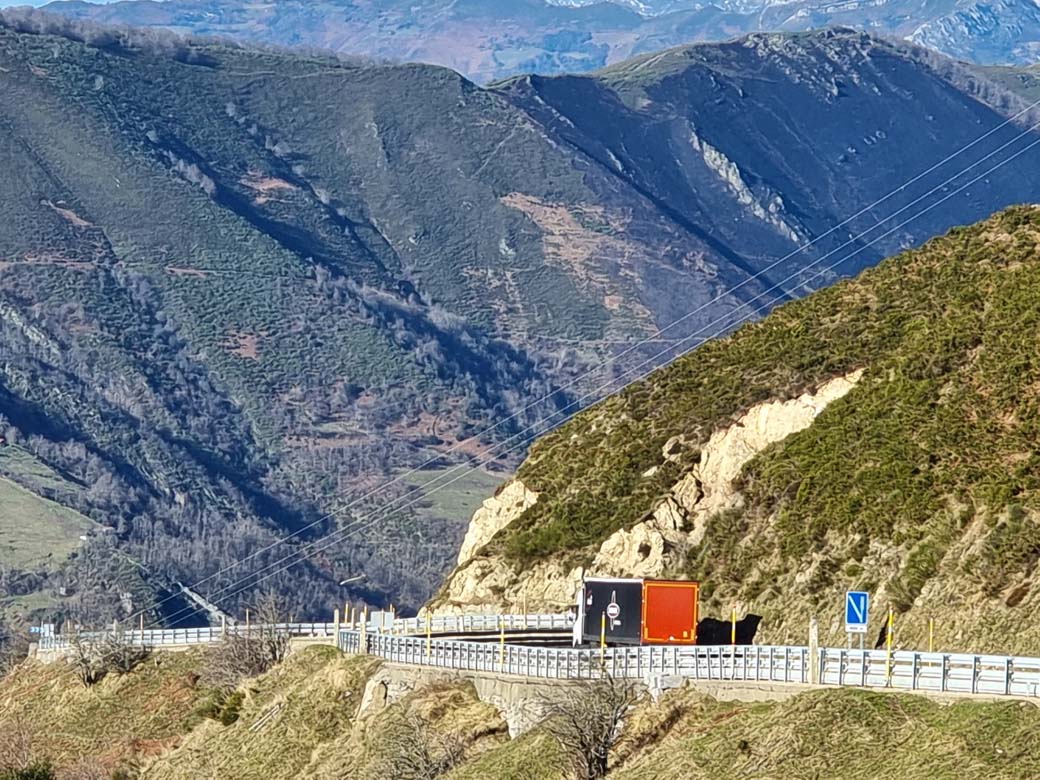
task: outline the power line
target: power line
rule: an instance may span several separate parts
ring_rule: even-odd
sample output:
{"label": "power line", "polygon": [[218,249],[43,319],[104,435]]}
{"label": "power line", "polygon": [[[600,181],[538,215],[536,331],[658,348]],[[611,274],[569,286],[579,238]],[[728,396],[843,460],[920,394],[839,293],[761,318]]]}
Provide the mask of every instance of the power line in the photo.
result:
{"label": "power line", "polygon": [[[316,519],[291,533],[199,580],[189,587],[193,589],[326,522],[378,493],[421,471],[511,421],[586,378],[596,371],[603,370],[627,355],[645,346],[704,309],[730,295],[851,222],[885,202],[958,156],[980,143],[1033,109],[1040,105],[1037,100],[988,131],[816,237],[756,272],[732,287],[661,328],[653,336],[635,343],[618,354],[609,358],[504,418],[400,475]],[[811,264],[792,274],[766,292],[771,292],[828,257],[836,251],[848,246],[880,225],[936,191],[1034,130],[1039,123],[1022,132],[1010,141],[956,174],[893,214],[835,248]],[[677,344],[657,353],[652,360],[672,352],[677,348]],[[555,416],[559,412],[553,412],[535,425]],[[709,323],[694,334],[700,333],[715,323]],[[161,606],[167,599],[152,606]],[[764,293],[749,300],[753,302]],[[567,404],[564,409],[570,408],[574,404]],[[648,361],[644,361],[638,367],[646,365]],[[533,429],[533,425],[520,433]]]}
{"label": "power line", "polygon": [[[459,476],[430,490],[425,490],[420,497],[403,506],[386,508],[378,516],[358,519],[351,522],[364,524],[354,528],[349,527],[336,531],[329,535],[313,542],[310,546],[324,543],[322,547],[313,550],[305,554],[305,548],[293,552],[281,559],[233,583],[217,594],[207,597],[210,601],[215,601],[220,598],[233,596],[308,559],[314,554],[327,550],[351,536],[364,530],[388,515],[390,511],[397,511],[412,506],[418,501],[461,479],[465,474]],[[966,183],[958,187],[934,203],[922,209],[907,219],[878,236],[872,239],[866,244],[814,274],[810,279],[803,281],[802,286],[829,272],[861,252],[897,231],[903,227],[966,189],[970,186],[1040,143],[1040,139],[1037,139],[1005,160],[996,164]],[[1040,126],[1040,121],[1032,127],[990,154],[960,171],[945,182],[906,206],[890,215],[847,243],[852,243],[904,211],[945,186],[965,173],[1009,146],[1036,128]],[[240,588],[233,593],[227,594],[228,590],[266,570],[285,562],[303,552],[304,556],[292,561],[285,566],[244,587]],[[568,405],[565,409],[571,406],[578,405],[589,396],[622,379],[629,374],[641,367],[653,362],[661,355],[670,350],[666,350],[616,378],[589,394]],[[712,337],[716,336],[724,331],[737,325],[764,310],[769,308],[769,303],[743,316],[735,322],[723,325]],[[802,274],[806,270],[821,262],[827,255],[799,271],[755,297],[761,297],[790,280],[793,276]],[[756,299],[752,299],[736,310],[729,312],[714,323],[723,322],[746,305]],[[511,450],[525,446],[530,439],[534,438],[535,434],[531,434],[512,447]],[[640,378],[644,377],[656,369],[655,365]],[[339,539],[335,538],[345,533],[349,535]],[[557,410],[552,416],[559,414],[563,410]],[[688,338],[698,335],[694,332]],[[568,418],[577,412],[569,414]]]}
{"label": "power line", "polygon": [[[803,286],[824,274],[832,270],[850,257],[854,255],[886,237],[923,214],[929,211],[963,191],[976,182],[980,180],[994,171],[1010,162],[1025,152],[1040,144],[1040,139],[1037,139],[1005,160],[996,164],[983,173],[977,176],[968,182],[958,187],[936,202],[919,211],[909,218],[880,236],[875,237],[867,244],[861,247],[851,254],[835,262],[814,274],[808,279],[804,280],[801,284]],[[292,562],[278,570],[270,573],[266,575],[262,578],[251,584],[240,588],[233,593],[227,594],[228,597],[236,595],[256,585],[265,580],[282,572],[303,561],[312,554],[323,551],[331,547],[333,544],[326,544],[323,548],[316,550],[304,557]],[[770,304],[766,304],[744,315],[736,323],[730,323],[727,327],[734,327],[744,321],[768,309]],[[997,152],[993,152],[970,166],[962,170],[946,181],[948,182],[960,177],[961,175],[977,165],[983,160],[992,156]],[[364,525],[350,529],[350,536],[365,530],[381,518],[376,517]],[[900,210],[880,221],[866,231],[864,231],[861,235],[871,232],[889,219],[907,208],[907,206]],[[1027,134],[1037,127],[1040,127],[1040,121],[1038,123],[1017,136],[1017,137],[1000,148],[1001,149],[1005,148],[1009,145]],[[328,537],[317,541],[322,541],[331,542],[333,537],[337,536],[340,532],[336,532]],[[143,614],[145,610],[142,610],[123,620],[129,620]],[[809,268],[819,263],[824,258],[821,258],[800,271],[802,273]],[[451,483],[446,483],[435,488],[425,496],[440,489]],[[234,586],[236,583],[233,584],[220,593],[223,597],[227,590]],[[644,377],[657,368],[652,368],[643,374]],[[623,374],[622,377],[615,378],[613,381],[617,381],[625,376]],[[237,582],[243,582],[246,578],[240,578]],[[933,189],[932,193],[946,184]],[[735,312],[728,312],[726,317],[730,316]],[[697,334],[692,334],[686,338],[689,339]],[[978,138],[976,141],[969,145],[970,146],[978,142]],[[634,369],[630,369],[627,373],[631,373]],[[777,284],[782,284],[786,282],[785,280]],[[461,475],[454,480],[461,479]],[[336,540],[337,544],[343,540]],[[650,361],[644,361],[644,365]],[[224,571],[231,567],[225,567]],[[991,130],[987,135],[992,134]],[[1040,100],[1036,102],[1040,105]],[[207,600],[215,601],[211,598]],[[576,412],[569,415],[573,416]],[[152,608],[159,605],[153,605]],[[192,611],[196,611],[193,607]],[[664,354],[663,352],[658,354]],[[651,358],[653,361],[655,358]]]}

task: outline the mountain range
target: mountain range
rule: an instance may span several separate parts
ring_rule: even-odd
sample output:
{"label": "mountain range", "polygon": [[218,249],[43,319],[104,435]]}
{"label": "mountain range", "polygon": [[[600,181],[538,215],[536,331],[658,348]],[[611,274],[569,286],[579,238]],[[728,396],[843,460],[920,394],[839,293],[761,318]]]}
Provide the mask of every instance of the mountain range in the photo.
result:
{"label": "mountain range", "polygon": [[529,72],[549,74],[595,70],[640,54],[697,41],[717,41],[757,31],[795,32],[832,26],[849,26],[875,35],[907,38],[954,57],[982,64],[1035,64],[1040,37],[1040,10],[1033,0],[849,0],[793,0],[787,3],[758,0],[648,0],[587,1],[583,0],[374,0],[281,0],[265,3],[219,0],[128,0],[105,4],[60,0],[45,5],[47,10],[81,20],[164,29],[193,34],[226,36],[247,42],[309,47],[396,61],[419,61],[448,66],[481,83]]}
{"label": "mountain range", "polygon": [[[422,65],[386,65],[90,27],[52,17],[11,14],[0,27],[0,204],[0,416],[4,609],[26,616],[61,613],[80,619],[129,614],[202,579],[201,594],[240,614],[260,585],[291,595],[297,613],[346,598],[417,607],[451,567],[473,508],[518,461],[531,437],[633,376],[780,303],[876,264],[883,256],[1014,203],[1036,200],[1040,152],[1025,146],[1037,137],[1004,119],[1024,106],[1011,71],[1001,71],[1004,87],[927,51],[849,31],[753,36],[726,44],[693,46],[627,61],[593,76],[522,76],[485,89],[446,69]],[[905,205],[907,209],[876,232],[858,235]],[[1014,166],[986,170],[1018,150]],[[292,553],[314,553],[285,572]],[[963,179],[943,182],[978,161]]]}

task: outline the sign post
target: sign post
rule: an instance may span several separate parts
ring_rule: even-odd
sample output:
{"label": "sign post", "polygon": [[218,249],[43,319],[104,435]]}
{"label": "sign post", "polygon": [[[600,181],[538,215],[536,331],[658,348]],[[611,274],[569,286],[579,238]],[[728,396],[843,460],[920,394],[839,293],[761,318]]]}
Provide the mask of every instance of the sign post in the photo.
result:
{"label": "sign post", "polygon": [[864,636],[867,632],[868,628],[869,604],[869,593],[861,591],[847,591],[845,601],[845,627],[850,639],[852,634],[858,634],[860,650],[863,649]]}

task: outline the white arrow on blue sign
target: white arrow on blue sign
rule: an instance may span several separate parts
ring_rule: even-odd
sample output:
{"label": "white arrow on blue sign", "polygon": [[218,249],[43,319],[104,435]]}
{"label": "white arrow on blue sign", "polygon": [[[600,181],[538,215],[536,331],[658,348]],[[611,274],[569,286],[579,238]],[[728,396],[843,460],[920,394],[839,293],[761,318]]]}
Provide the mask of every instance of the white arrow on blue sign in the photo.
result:
{"label": "white arrow on blue sign", "polygon": [[845,617],[846,631],[863,633],[867,631],[869,607],[869,593],[865,592],[850,591],[846,593],[845,608]]}

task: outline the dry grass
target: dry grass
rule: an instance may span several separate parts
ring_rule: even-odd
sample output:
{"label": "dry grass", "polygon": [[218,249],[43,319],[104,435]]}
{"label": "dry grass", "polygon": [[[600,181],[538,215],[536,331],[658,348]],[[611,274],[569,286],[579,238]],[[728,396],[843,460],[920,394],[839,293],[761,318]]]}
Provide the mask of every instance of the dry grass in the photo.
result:
{"label": "dry grass", "polygon": [[[723,703],[685,691],[670,694],[656,710],[672,707],[683,714],[610,776],[622,780],[691,780],[726,777],[821,778],[872,780],[881,776],[909,780],[956,779],[970,777],[1005,778],[1034,778],[1040,774],[1040,743],[1034,738],[1040,726],[1040,709],[1033,704],[961,702],[945,706],[919,696],[872,693],[848,689],[807,693],[782,703]],[[643,713],[644,724],[651,714]]]}
{"label": "dry grass", "polygon": [[142,741],[168,746],[175,743],[200,719],[193,713],[205,693],[198,685],[197,669],[201,662],[203,652],[158,654],[127,676],[109,676],[90,688],[83,687],[69,666],[59,663],[43,665],[27,661],[0,682],[0,723],[18,720],[32,730],[35,751],[61,768],[71,766],[87,756],[97,757],[113,764],[134,758]]}
{"label": "dry grass", "polygon": [[222,780],[284,780],[311,775],[307,768],[332,745],[350,738],[364,683],[377,664],[370,658],[344,657],[332,648],[316,647],[295,654],[268,673],[241,686],[245,696],[237,721],[226,727],[215,721],[207,721],[192,731],[178,748],[157,758],[145,766],[143,777],[149,780],[193,780],[197,778],[218,777]]}
{"label": "dry grass", "polygon": [[[466,683],[432,684],[357,716],[362,693],[380,663],[372,658],[345,657],[331,648],[314,647],[296,654],[277,667],[240,687],[244,697],[239,719],[227,727],[194,714],[206,691],[197,683],[204,652],[161,655],[124,677],[107,679],[87,690],[58,665],[25,664],[0,684],[0,722],[21,724],[31,729],[33,758],[52,760],[60,772],[79,778],[134,762],[140,769],[139,780],[256,780],[321,780],[360,779],[394,764],[403,728],[422,720],[428,734],[464,748],[462,763],[441,776],[445,780],[569,780],[559,744],[540,728],[510,741],[501,716]],[[881,776],[911,780],[976,777],[1017,779],[1040,777],[1040,707],[1024,702],[938,704],[921,696],[884,694],[847,689],[808,692],[782,703],[723,703],[688,690],[672,691],[656,704],[644,699],[625,720],[623,737],[612,753],[610,778],[618,780],[689,780],[736,777],[872,779]]]}

